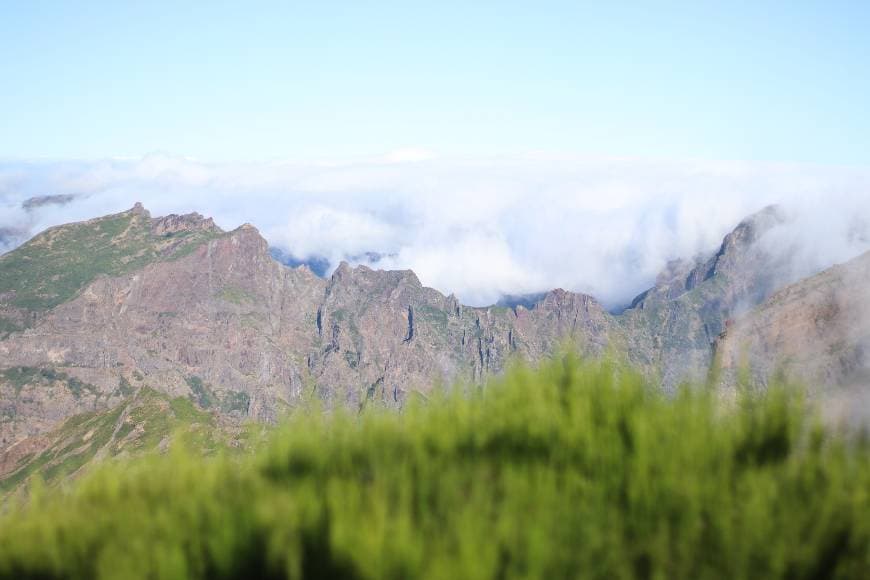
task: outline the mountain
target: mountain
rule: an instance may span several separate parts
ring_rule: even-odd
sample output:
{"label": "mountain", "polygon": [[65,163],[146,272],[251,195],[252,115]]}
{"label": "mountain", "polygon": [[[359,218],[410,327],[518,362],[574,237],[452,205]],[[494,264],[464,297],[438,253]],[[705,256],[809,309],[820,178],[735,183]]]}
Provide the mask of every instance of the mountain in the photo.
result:
{"label": "mountain", "polygon": [[222,233],[211,220],[195,214],[184,216],[171,215],[154,221],[139,203],[130,211],[81,223],[50,228],[0,259],[0,336],[35,326],[50,309],[70,300],[97,277],[101,275],[116,276],[139,269],[155,261],[178,259],[205,241]]}
{"label": "mountain", "polygon": [[823,401],[826,412],[848,420],[865,423],[870,417],[870,332],[870,251],[844,264],[838,265],[778,291],[762,304],[743,315],[728,326],[716,343],[717,360],[723,372],[722,382],[724,387],[731,388],[737,383],[741,371],[748,372],[753,383],[763,385],[778,376],[803,383],[813,396]]}
{"label": "mountain", "polygon": [[[670,264],[653,286],[620,315],[609,314],[592,296],[557,289],[539,295],[511,298],[489,308],[469,307],[422,284],[412,271],[384,271],[342,263],[327,280],[305,265],[289,267],[277,261],[256,228],[247,224],[227,233],[199,214],[153,218],[139,203],[127,212],[52,228],[0,258],[0,455],[0,479],[22,473],[63,438],[65,426],[83,416],[104,417],[107,424],[118,425],[114,414],[144,393],[156,393],[167,405],[186,400],[227,433],[247,419],[270,422],[308,397],[317,397],[325,407],[401,406],[411,397],[426,397],[435,384],[447,382],[481,383],[515,357],[535,363],[569,342],[592,356],[612,351],[659,378],[667,391],[686,379],[708,376],[714,344],[730,320],[766,301],[786,279],[786,261],[767,252],[760,240],[786,219],[777,208],[768,208],[740,223],[713,256]],[[139,428],[165,444],[166,430],[146,419]],[[95,452],[111,455],[111,437]],[[38,468],[63,460],[63,452]]]}
{"label": "mountain", "polygon": [[513,353],[537,361],[567,337],[584,342],[590,352],[602,352],[614,327],[612,319],[592,297],[557,290],[545,294],[533,308],[470,308],[423,285],[411,271],[384,272],[341,264],[328,281],[317,276],[306,267],[288,268],[271,258],[266,242],[250,224],[226,233],[198,214],[152,218],[139,204],[128,212],[51,229],[0,259],[0,269],[6,289],[0,308],[9,322],[6,338],[0,342],[2,366],[0,445],[43,434],[75,414],[112,408],[127,399],[122,384],[135,391],[148,385],[171,397],[188,396],[201,407],[232,417],[271,420],[300,400],[305,390],[314,390],[326,405],[361,406],[370,401],[396,407],[415,392],[424,395],[436,379],[479,381],[499,370]]}
{"label": "mountain", "polygon": [[628,350],[634,363],[660,375],[665,389],[671,389],[683,380],[700,380],[705,377],[712,360],[712,345],[725,326],[727,320],[744,310],[760,303],[772,293],[787,275],[787,261],[781,256],[772,256],[759,241],[767,233],[787,220],[779,208],[769,207],[743,220],[723,241],[718,251],[707,259],[698,259],[693,262],[679,261],[671,262],[659,276],[654,287],[637,297],[629,308],[618,317],[618,323],[629,340]]}

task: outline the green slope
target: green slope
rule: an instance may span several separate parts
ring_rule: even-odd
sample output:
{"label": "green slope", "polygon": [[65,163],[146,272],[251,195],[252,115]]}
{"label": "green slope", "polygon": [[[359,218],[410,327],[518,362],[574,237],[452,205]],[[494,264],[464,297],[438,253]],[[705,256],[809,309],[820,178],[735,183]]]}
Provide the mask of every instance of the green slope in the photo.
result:
{"label": "green slope", "polygon": [[62,482],[82,469],[90,466],[95,459],[140,455],[167,445],[171,438],[180,435],[199,453],[206,455],[230,445],[232,439],[218,425],[214,415],[199,409],[187,398],[171,398],[148,387],[142,387],[130,398],[113,408],[98,412],[85,413],[71,417],[60,427],[45,437],[50,442],[41,452],[20,458],[13,470],[0,478],[0,494],[13,490],[32,476],[38,474],[44,482],[51,484]]}

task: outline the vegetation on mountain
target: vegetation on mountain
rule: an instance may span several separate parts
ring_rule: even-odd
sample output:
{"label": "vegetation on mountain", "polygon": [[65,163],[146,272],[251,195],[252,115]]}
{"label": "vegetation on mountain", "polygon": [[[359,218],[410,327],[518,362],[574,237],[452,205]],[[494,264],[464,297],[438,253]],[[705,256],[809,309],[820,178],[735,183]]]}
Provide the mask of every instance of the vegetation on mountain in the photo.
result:
{"label": "vegetation on mountain", "polygon": [[[551,360],[535,371],[519,366],[483,387],[466,386],[411,400],[398,414],[370,405],[356,413],[338,408],[327,414],[303,408],[272,434],[256,455],[203,454],[177,445],[167,454],[109,461],[66,487],[46,486],[35,479],[8,501],[0,518],[0,576],[7,578],[558,578],[860,578],[870,567],[870,444],[867,439],[834,431],[822,425],[794,389],[778,384],[761,393],[744,387],[736,401],[723,401],[704,386],[684,386],[670,398],[632,369],[609,362],[577,361],[568,354]],[[111,421],[87,427],[93,438],[105,438]],[[187,399],[180,399],[191,414],[201,417]]]}
{"label": "vegetation on mountain", "polygon": [[[229,449],[233,441],[231,435],[220,428],[215,416],[197,407],[190,399],[182,397],[173,398],[148,387],[142,387],[121,403],[109,409],[78,414],[65,421],[58,429],[45,437],[49,442],[41,451],[20,456],[10,470],[0,478],[0,493],[12,491],[35,474],[48,484],[62,483],[82,469],[88,469],[96,460],[137,455],[166,448],[173,437],[183,437],[191,449],[203,455],[208,455],[220,449]],[[36,371],[42,376],[53,372],[44,370]]]}
{"label": "vegetation on mountain", "polygon": [[31,313],[44,312],[71,299],[90,282],[100,275],[117,276],[136,270],[159,259],[177,258],[188,253],[206,241],[220,234],[217,228],[190,229],[182,231],[155,232],[153,226],[153,221],[145,210],[135,209],[129,211],[88,221],[50,228],[14,250],[0,257],[0,306],[12,310],[17,316],[0,317],[0,335],[29,326],[33,319]]}

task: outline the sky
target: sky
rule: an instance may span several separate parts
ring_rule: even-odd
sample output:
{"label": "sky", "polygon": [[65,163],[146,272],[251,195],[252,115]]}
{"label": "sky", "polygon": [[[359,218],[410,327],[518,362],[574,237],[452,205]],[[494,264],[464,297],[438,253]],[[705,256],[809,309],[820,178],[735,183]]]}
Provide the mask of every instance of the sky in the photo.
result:
{"label": "sky", "polygon": [[414,269],[423,283],[475,305],[491,304],[504,294],[534,293],[557,287],[591,293],[615,309],[646,289],[669,260],[708,254],[743,217],[773,202],[787,207],[791,221],[772,238],[793,256],[795,278],[870,250],[870,114],[870,2],[366,2],[0,2],[0,251],[7,251],[46,227],[127,209],[140,200],[156,215],[199,211],[229,230],[247,221],[256,225],[272,245],[297,258]]}
{"label": "sky", "polygon": [[870,2],[599,2],[505,1],[373,2],[369,1],[271,2],[75,2],[3,0],[0,25],[0,159],[139,157],[157,150],[209,161],[350,158],[415,147],[446,154],[494,155],[539,151],[590,155],[798,162],[855,165],[870,163],[870,34]]}

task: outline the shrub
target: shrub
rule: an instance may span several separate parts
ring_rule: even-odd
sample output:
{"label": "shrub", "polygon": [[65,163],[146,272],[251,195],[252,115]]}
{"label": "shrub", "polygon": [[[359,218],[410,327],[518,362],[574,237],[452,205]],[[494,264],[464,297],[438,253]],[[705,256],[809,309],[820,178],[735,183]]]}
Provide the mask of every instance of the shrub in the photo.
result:
{"label": "shrub", "polygon": [[166,456],[153,455],[123,463],[108,462],[66,489],[47,489],[34,482],[27,497],[10,503],[0,521],[0,575],[11,578],[259,578],[859,578],[870,568],[870,452],[866,439],[825,429],[792,390],[778,385],[762,394],[744,393],[737,404],[724,404],[706,389],[686,387],[667,398],[629,369],[606,362],[582,362],[565,356],[534,370],[518,366],[483,389],[457,389],[414,403],[399,414],[371,407],[362,413],[298,413],[276,430],[256,456],[201,458],[177,446]]}

